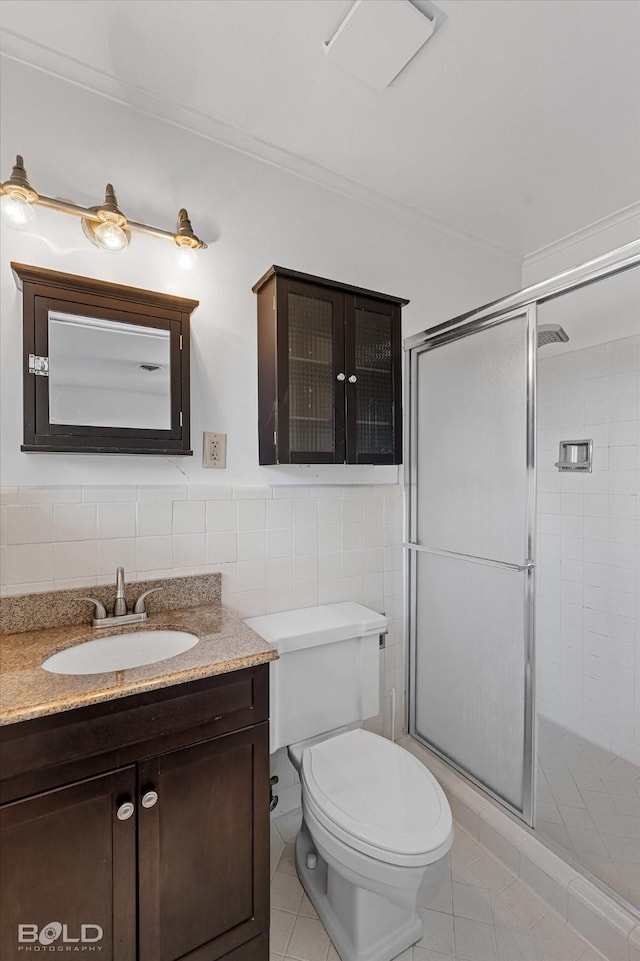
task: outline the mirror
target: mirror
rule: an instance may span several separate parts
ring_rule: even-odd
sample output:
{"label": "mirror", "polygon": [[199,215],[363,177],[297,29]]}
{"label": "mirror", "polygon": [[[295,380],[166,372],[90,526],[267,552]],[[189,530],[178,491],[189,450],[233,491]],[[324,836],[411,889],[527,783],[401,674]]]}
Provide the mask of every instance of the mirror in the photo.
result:
{"label": "mirror", "polygon": [[50,423],[169,430],[171,426],[170,393],[170,338],[169,331],[101,319],[95,319],[49,310],[49,387]]}
{"label": "mirror", "polygon": [[191,454],[189,434],[189,319],[197,301],[17,264],[11,264],[19,286],[23,290],[24,418],[24,451]]}

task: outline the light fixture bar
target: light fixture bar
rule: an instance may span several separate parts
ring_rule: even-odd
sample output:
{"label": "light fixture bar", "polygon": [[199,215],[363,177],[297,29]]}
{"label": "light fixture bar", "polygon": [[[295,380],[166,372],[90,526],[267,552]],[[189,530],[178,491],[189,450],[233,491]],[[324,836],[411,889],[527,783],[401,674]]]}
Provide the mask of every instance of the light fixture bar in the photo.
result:
{"label": "light fixture bar", "polygon": [[[96,222],[100,220],[94,209],[86,207],[71,202],[48,197],[43,195],[39,195],[38,204],[44,207]],[[127,219],[127,226],[132,232],[136,232],[162,239],[166,239],[174,241],[176,236],[173,232],[139,222]],[[207,249],[208,245],[201,241],[200,249]]]}
{"label": "light fixture bar", "polygon": [[[150,225],[128,219],[118,210],[112,186],[107,184],[107,195],[104,203],[95,207],[87,207],[68,201],[50,197],[37,193],[28,182],[24,168],[22,157],[18,156],[10,179],[0,185],[0,194],[3,199],[14,200],[22,208],[31,208],[39,206],[81,218],[85,234],[93,243],[96,228],[88,224],[102,224],[107,220],[116,221],[125,233],[134,232],[172,241],[183,253],[186,248],[194,251],[207,249],[208,245],[193,233],[187,212],[183,208],[179,211],[176,231],[172,232]],[[6,218],[11,226],[17,226],[18,217]],[[26,222],[26,218],[23,214],[22,220]]]}
{"label": "light fixture bar", "polygon": [[[168,239],[175,242],[176,234],[159,228],[134,221],[128,220],[127,222],[128,228],[133,231],[162,239]],[[202,246],[198,249],[207,249],[207,244],[202,242]]]}
{"label": "light fixture bar", "polygon": [[97,222],[99,219],[93,209],[84,207],[70,202],[48,197],[43,195],[39,195],[37,203],[41,206],[79,217]]}
{"label": "light fixture bar", "polygon": [[[39,205],[51,209],[96,222],[100,220],[94,209],[39,194]],[[163,239],[175,240],[175,234],[169,231],[149,225],[127,219],[127,227],[132,231]],[[207,245],[205,243],[201,249],[206,249]]]}

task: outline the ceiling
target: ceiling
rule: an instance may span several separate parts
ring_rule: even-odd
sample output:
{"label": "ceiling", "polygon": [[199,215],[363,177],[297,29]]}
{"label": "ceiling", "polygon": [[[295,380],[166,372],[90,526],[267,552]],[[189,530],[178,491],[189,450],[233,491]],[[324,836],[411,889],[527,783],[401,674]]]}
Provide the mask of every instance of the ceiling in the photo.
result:
{"label": "ceiling", "polygon": [[[349,193],[408,209],[418,218],[431,219],[522,256],[640,200],[640,0],[438,0],[439,22],[434,34],[390,87],[378,94],[325,58],[323,49],[352,5],[351,0],[114,0],[6,0],[0,4],[4,52],[169,119],[181,108],[181,121],[203,133]],[[422,11],[433,9],[429,0],[413,0]]]}

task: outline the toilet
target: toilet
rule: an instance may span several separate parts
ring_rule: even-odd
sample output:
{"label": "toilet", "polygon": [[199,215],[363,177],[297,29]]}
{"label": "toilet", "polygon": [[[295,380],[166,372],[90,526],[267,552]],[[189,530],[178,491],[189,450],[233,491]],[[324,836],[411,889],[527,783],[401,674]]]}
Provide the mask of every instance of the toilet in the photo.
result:
{"label": "toilet", "polygon": [[435,898],[445,874],[446,857],[453,840],[452,816],[446,797],[433,775],[405,749],[360,727],[363,721],[379,713],[379,637],[387,630],[384,616],[358,603],[345,602],[250,618],[245,623],[277,649],[280,658],[270,663],[270,752],[285,746],[301,780],[303,822],[296,839],[296,866],[299,878],[343,961],[389,961],[422,937],[423,927],[417,911],[418,897],[423,908]]}

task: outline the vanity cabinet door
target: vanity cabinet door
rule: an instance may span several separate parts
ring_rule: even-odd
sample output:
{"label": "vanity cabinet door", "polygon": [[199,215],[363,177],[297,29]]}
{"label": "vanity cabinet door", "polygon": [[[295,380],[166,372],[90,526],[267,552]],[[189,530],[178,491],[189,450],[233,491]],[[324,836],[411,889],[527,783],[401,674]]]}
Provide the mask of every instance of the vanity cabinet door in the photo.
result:
{"label": "vanity cabinet door", "polygon": [[234,957],[267,961],[268,895],[269,815],[268,724],[263,724],[141,762],[139,766],[139,929],[140,961],[212,961],[246,944]]}
{"label": "vanity cabinet door", "polygon": [[0,924],[0,957],[5,961],[16,961],[37,951],[90,953],[118,961],[136,961],[136,814],[121,820],[123,802],[135,800],[135,766],[119,770],[0,806],[0,878],[2,913]]}

